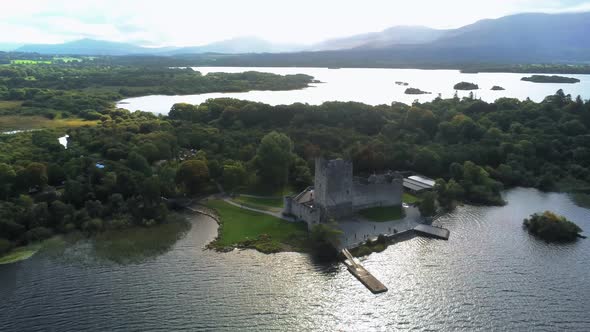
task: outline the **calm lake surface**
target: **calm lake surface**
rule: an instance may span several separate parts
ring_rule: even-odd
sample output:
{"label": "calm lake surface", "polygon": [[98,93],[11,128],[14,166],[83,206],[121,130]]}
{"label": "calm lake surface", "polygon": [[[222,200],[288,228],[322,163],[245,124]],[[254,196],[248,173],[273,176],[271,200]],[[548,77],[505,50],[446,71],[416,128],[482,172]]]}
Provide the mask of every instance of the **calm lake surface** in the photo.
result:
{"label": "calm lake surface", "polygon": [[[125,99],[119,102],[118,106],[132,111],[139,110],[166,114],[173,104],[181,102],[199,104],[211,98],[229,97],[265,103],[273,105],[297,103],[320,104],[327,101],[355,101],[372,105],[389,104],[395,101],[410,104],[417,99],[422,102],[429,101],[440,95],[444,98],[451,98],[455,94],[454,85],[462,81],[477,83],[480,89],[472,91],[476,97],[491,103],[501,97],[511,97],[523,100],[529,98],[538,102],[562,88],[566,94],[579,95],[586,99],[590,99],[590,75],[563,75],[580,79],[580,83],[570,84],[536,83],[521,81],[521,78],[533,74],[511,73],[488,73],[464,74],[456,70],[383,69],[351,68],[334,69],[316,68],[245,67],[192,67],[204,74],[212,72],[221,72],[232,73],[248,71],[268,72],[282,75],[303,73],[310,75],[324,83],[313,84],[308,88],[300,90],[282,91],[256,91],[233,93],[210,93],[197,95],[169,96],[156,95]],[[408,95],[404,93],[409,86],[433,93],[426,95]],[[502,86],[505,91],[490,91],[494,85]],[[458,91],[460,97],[469,96],[469,91]],[[408,86],[396,85],[395,81],[406,82]]]}
{"label": "calm lake surface", "polygon": [[249,250],[221,254],[202,248],[216,236],[217,224],[208,217],[194,217],[191,230],[166,253],[139,263],[122,265],[94,258],[88,242],[82,241],[59,255],[41,252],[29,260],[10,265],[0,265],[0,331],[193,331],[197,330],[248,331],[282,330],[295,331],[475,330],[590,331],[590,238],[565,245],[546,244],[531,237],[522,227],[522,219],[532,213],[549,209],[568,217],[588,232],[590,228],[590,210],[575,206],[566,195],[519,188],[504,193],[509,205],[502,207],[463,206],[435,221],[452,231],[449,241],[416,238],[390,246],[386,251],[363,258],[363,264],[389,288],[389,292],[374,296],[350,274],[342,264],[322,265],[303,254],[289,253],[266,255]]}

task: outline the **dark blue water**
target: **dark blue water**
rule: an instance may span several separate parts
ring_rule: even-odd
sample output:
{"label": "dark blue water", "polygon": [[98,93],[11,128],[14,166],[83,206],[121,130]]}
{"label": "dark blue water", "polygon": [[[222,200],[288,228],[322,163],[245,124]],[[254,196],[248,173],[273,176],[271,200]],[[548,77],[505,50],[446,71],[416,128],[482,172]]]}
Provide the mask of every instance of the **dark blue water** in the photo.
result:
{"label": "dark blue water", "polygon": [[0,267],[0,331],[169,331],[174,330],[279,331],[468,330],[590,331],[590,238],[565,245],[547,244],[532,237],[522,227],[522,219],[534,212],[550,209],[569,218],[590,232],[590,210],[577,207],[564,194],[546,194],[530,189],[517,189],[505,193],[509,205],[502,207],[482,207],[464,206],[435,221],[451,230],[450,241],[416,238],[390,246],[385,252],[366,257],[362,264],[389,288],[389,293],[372,295],[340,265],[320,265],[304,254],[292,253],[265,255],[249,250],[222,254],[202,249],[215,236],[217,226],[210,218],[196,217],[190,232],[167,253],[138,264],[121,265],[94,258],[91,243],[79,243],[59,255],[49,252],[38,254],[28,261]]}

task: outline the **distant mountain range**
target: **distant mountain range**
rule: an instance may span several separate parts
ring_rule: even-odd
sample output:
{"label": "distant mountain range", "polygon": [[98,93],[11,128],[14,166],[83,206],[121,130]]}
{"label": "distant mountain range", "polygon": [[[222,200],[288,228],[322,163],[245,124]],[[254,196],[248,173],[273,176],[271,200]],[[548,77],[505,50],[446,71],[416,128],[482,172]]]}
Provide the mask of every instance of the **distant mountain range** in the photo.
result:
{"label": "distant mountain range", "polygon": [[443,36],[449,30],[441,30],[418,26],[395,26],[379,32],[368,33],[347,37],[327,40],[323,42],[313,45],[305,50],[308,51],[316,51],[337,50],[361,48],[374,49],[382,48],[402,44],[422,44],[432,42]]}
{"label": "distant mountain range", "polygon": [[[441,30],[416,26],[397,26],[382,31],[329,40],[311,46],[276,44],[252,37],[237,38],[196,47],[176,47],[154,48],[143,47],[131,44],[85,39],[62,44],[25,45],[15,50],[23,52],[34,52],[46,54],[99,55],[169,55],[215,53],[240,54],[224,60],[229,64],[259,64],[263,60],[272,60],[268,65],[302,65],[319,64],[334,65],[355,63],[355,65],[393,63],[421,62],[425,63],[468,62],[567,62],[590,63],[590,13],[544,14],[537,13],[512,15],[496,19],[487,19],[456,29]],[[252,53],[274,53],[257,55]]]}
{"label": "distant mountain range", "polygon": [[273,43],[254,37],[240,37],[200,46],[190,47],[166,47],[154,48],[138,46],[133,44],[89,39],[85,39],[59,44],[34,44],[22,46],[14,50],[20,52],[31,52],[43,54],[93,55],[170,55],[187,54],[210,53],[225,53],[229,54],[250,53],[267,53],[271,52],[275,53],[295,51],[303,49],[302,45],[278,44]]}

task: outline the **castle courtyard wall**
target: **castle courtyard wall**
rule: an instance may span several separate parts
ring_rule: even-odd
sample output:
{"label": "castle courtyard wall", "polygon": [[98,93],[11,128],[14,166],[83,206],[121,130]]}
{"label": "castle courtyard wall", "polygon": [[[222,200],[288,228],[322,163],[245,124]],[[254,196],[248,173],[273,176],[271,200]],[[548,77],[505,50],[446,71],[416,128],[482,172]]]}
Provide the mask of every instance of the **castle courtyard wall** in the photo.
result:
{"label": "castle courtyard wall", "polygon": [[401,181],[396,179],[389,183],[371,183],[367,184],[357,183],[353,183],[353,210],[356,211],[374,207],[402,205],[402,201],[403,189]]}

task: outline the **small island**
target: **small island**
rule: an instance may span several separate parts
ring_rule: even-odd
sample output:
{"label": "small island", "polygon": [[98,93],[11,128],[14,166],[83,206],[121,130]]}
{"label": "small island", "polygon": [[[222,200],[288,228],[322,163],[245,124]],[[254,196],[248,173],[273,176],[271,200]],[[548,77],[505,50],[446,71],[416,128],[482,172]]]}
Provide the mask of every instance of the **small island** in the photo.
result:
{"label": "small island", "polygon": [[395,84],[397,85],[404,86],[408,86],[409,84],[409,83],[401,81],[396,81]]}
{"label": "small island", "polygon": [[415,88],[408,88],[405,90],[405,94],[416,95],[427,94],[431,94],[431,92],[423,91],[419,89]]}
{"label": "small island", "polygon": [[533,75],[529,77],[524,77],[520,80],[525,81],[537,83],[566,83],[570,84],[579,83],[580,81],[579,79],[575,78],[561,76],[555,75],[550,76],[546,75]]}
{"label": "small island", "polygon": [[502,87],[497,85],[495,85],[490,89],[493,91],[501,91],[506,89]]}
{"label": "small island", "polygon": [[536,213],[532,215],[528,219],[524,219],[524,225],[531,234],[548,242],[570,242],[575,240],[579,237],[583,237],[578,233],[582,232],[582,229],[572,222],[568,220],[563,216],[559,216],[550,211],[546,211],[541,214]]}
{"label": "small island", "polygon": [[480,87],[476,84],[468,82],[461,82],[454,85],[454,87],[455,90],[478,90],[479,88]]}

